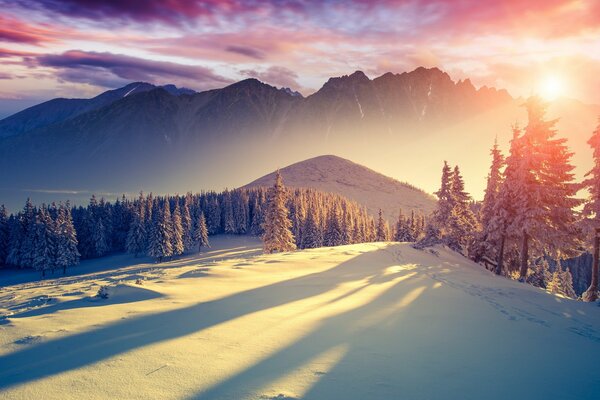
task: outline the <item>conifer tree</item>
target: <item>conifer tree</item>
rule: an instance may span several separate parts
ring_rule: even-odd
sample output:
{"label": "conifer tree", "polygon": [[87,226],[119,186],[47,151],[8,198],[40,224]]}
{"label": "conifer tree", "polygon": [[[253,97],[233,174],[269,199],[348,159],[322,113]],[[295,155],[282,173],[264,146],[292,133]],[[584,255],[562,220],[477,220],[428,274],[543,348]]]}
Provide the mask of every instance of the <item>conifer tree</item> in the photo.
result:
{"label": "conifer tree", "polygon": [[303,230],[304,234],[303,235],[301,244],[300,248],[308,248],[306,249],[322,247],[323,243],[323,239],[319,225],[316,220],[316,213],[313,207],[308,209],[306,218]]}
{"label": "conifer tree", "polygon": [[326,246],[338,246],[343,244],[343,240],[342,223],[340,212],[337,204],[334,204],[329,211],[326,224],[326,229],[323,240],[323,244]]}
{"label": "conifer tree", "polygon": [[153,220],[149,243],[148,254],[159,262],[161,262],[165,258],[173,255],[172,242],[172,223],[169,202],[165,200],[160,209],[156,208],[153,209]]}
{"label": "conifer tree", "polygon": [[589,302],[595,301],[600,298],[599,285],[600,245],[600,118],[599,124],[588,141],[588,143],[593,150],[594,167],[586,174],[586,178],[582,184],[589,191],[589,196],[583,208],[583,214],[586,218],[586,226],[589,236],[593,237],[593,251],[592,274],[591,282],[589,287],[582,295],[583,300]]}
{"label": "conifer tree", "polygon": [[432,223],[436,224],[438,229],[444,233],[448,226],[449,221],[454,204],[454,200],[452,196],[452,170],[446,161],[444,161],[444,165],[442,170],[441,185],[439,190],[435,194],[438,198],[437,207],[433,214]]}
{"label": "conifer tree", "polygon": [[146,231],[146,224],[144,220],[145,212],[144,210],[146,202],[141,191],[137,204],[134,204],[131,223],[127,238],[127,251],[137,257],[142,254],[147,250]]}
{"label": "conifer tree", "polygon": [[71,213],[69,202],[68,201],[64,207],[61,203],[59,206],[56,224],[57,229],[56,258],[56,266],[63,269],[63,274],[66,274],[66,269],[71,266],[79,264],[80,255],[77,248],[78,243],[77,236],[73,223]]}
{"label": "conifer tree", "polygon": [[555,258],[576,255],[581,242],[581,235],[576,224],[577,216],[574,210],[581,202],[576,197],[579,186],[574,183],[573,167],[570,163],[571,154],[566,145],[566,139],[556,139],[555,120],[545,121],[546,105],[538,98],[533,97],[527,101],[528,123],[523,136],[524,143],[522,163],[519,195],[515,199],[516,214],[512,224],[512,229],[520,231],[521,242],[520,255],[520,279],[525,280],[529,264],[530,250],[546,251]]}
{"label": "conifer tree", "polygon": [[192,200],[191,199],[191,193],[188,193],[184,199],[183,207],[181,209],[181,221],[183,232],[183,239],[184,251],[188,251],[192,249],[195,245],[194,236],[194,225],[191,216],[190,208]]}
{"label": "conifer tree", "polygon": [[9,232],[8,215],[6,209],[4,205],[0,205],[0,265],[3,265],[7,263],[7,259],[9,247]]}
{"label": "conifer tree", "polygon": [[458,166],[455,166],[451,180],[451,200],[452,207],[447,224],[447,238],[449,246],[458,250],[468,249],[468,245],[478,227],[476,219],[470,207],[470,195],[464,189],[464,182]]}
{"label": "conifer tree", "polygon": [[193,236],[194,240],[198,247],[198,252],[200,252],[203,247],[210,247],[208,236],[208,231],[206,221],[203,212],[200,212],[199,216],[196,222],[195,227],[194,235]]}
{"label": "conifer tree", "polygon": [[53,223],[45,204],[38,211],[35,220],[33,240],[32,267],[41,272],[43,278],[45,277],[46,271],[54,268],[55,262],[55,257]]}
{"label": "conifer tree", "polygon": [[263,227],[264,233],[262,237],[263,241],[264,251],[267,253],[282,252],[295,250],[296,247],[291,229],[291,223],[286,205],[286,194],[280,172],[277,171],[275,182],[268,194],[267,205]]}
{"label": "conifer tree", "polygon": [[381,209],[379,209],[378,214],[377,224],[376,231],[376,241],[387,241],[388,237],[388,229],[387,229],[385,220],[383,218]]}
{"label": "conifer tree", "polygon": [[184,250],[183,234],[183,230],[181,218],[181,215],[178,198],[176,196],[174,210],[171,216],[172,227],[171,230],[171,235],[172,255],[175,256],[183,254]]}
{"label": "conifer tree", "polygon": [[495,228],[491,222],[494,216],[495,209],[499,196],[503,180],[502,169],[505,163],[505,160],[498,146],[496,139],[490,153],[492,157],[492,161],[487,178],[487,183],[485,193],[480,212],[481,231],[478,236],[473,257],[476,262],[485,257],[495,259],[495,251],[497,247],[496,240],[492,239],[494,236],[491,231]]}

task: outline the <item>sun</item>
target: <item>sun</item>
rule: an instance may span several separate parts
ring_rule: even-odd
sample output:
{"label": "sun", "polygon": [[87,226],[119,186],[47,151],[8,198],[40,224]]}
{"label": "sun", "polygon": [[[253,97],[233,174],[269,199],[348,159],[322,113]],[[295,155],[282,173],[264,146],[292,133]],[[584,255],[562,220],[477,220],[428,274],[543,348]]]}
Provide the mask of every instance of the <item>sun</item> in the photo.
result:
{"label": "sun", "polygon": [[554,100],[563,94],[565,89],[564,80],[560,77],[556,75],[546,75],[541,81],[539,85],[538,92],[544,99],[549,100]]}

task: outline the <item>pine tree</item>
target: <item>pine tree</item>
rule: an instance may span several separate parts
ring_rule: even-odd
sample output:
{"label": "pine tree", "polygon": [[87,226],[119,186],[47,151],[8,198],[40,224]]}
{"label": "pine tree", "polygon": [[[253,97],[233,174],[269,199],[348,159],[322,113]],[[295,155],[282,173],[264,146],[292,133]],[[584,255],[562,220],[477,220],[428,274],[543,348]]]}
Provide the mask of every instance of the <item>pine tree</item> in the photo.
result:
{"label": "pine tree", "polygon": [[45,205],[43,205],[38,211],[35,220],[33,239],[32,268],[41,271],[42,277],[45,277],[47,269],[53,269],[55,265],[54,232],[52,231],[53,227],[53,222],[49,214]]}
{"label": "pine tree", "polygon": [[68,201],[64,207],[61,203],[59,206],[56,224],[58,236],[56,246],[57,251],[56,260],[56,266],[63,269],[63,274],[66,274],[66,269],[71,266],[79,264],[80,255],[77,248],[78,243],[77,239],[77,235],[73,224],[70,207]]}
{"label": "pine tree", "polygon": [[181,215],[178,198],[176,198],[174,210],[171,216],[172,226],[171,231],[171,235],[172,255],[175,256],[183,254],[184,250],[183,234],[183,230],[181,218]]}
{"label": "pine tree", "polygon": [[269,191],[267,202],[267,206],[263,228],[264,230],[263,238],[264,251],[267,253],[291,251],[296,249],[293,235],[291,231],[291,222],[288,215],[288,210],[285,205],[286,199],[286,193],[283,184],[280,172],[277,172],[274,186]]}
{"label": "pine tree", "polygon": [[323,243],[323,239],[319,225],[316,219],[316,211],[312,208],[308,208],[307,214],[303,230],[304,233],[302,239],[301,248],[308,248],[306,249],[322,247]]}
{"label": "pine tree", "polygon": [[444,161],[444,165],[442,171],[441,185],[439,190],[435,194],[438,198],[437,207],[433,214],[432,223],[436,224],[438,229],[443,233],[448,229],[449,221],[454,204],[454,200],[452,196],[452,170],[446,161]]}
{"label": "pine tree", "polygon": [[475,217],[470,207],[470,195],[464,190],[464,182],[458,166],[455,166],[451,179],[451,203],[452,207],[450,213],[447,224],[447,241],[451,248],[460,251],[468,248],[468,244],[472,240],[474,232],[479,228]]}
{"label": "pine tree", "polygon": [[233,209],[231,191],[226,190],[222,193],[221,212],[221,225],[224,233],[229,234],[235,233],[235,224],[233,214]]}
{"label": "pine tree", "polygon": [[127,251],[137,257],[142,254],[147,250],[146,229],[146,225],[144,219],[145,213],[144,209],[145,201],[141,192],[137,204],[134,205],[132,219],[127,238]]}
{"label": "pine tree", "polygon": [[499,196],[503,180],[502,169],[505,164],[505,160],[498,146],[496,139],[490,153],[492,157],[492,161],[487,178],[487,184],[480,212],[481,231],[478,237],[473,257],[475,261],[479,261],[484,257],[495,259],[495,250],[497,246],[496,240],[493,239],[494,235],[491,231],[495,228],[491,222],[494,216],[495,209]]}
{"label": "pine tree", "polygon": [[210,247],[208,236],[208,231],[206,221],[203,212],[200,213],[195,225],[195,229],[193,237],[194,241],[198,247],[198,252],[200,252],[203,247]]}
{"label": "pine tree", "polygon": [[323,240],[323,244],[326,246],[338,246],[343,244],[343,239],[342,222],[340,212],[337,204],[334,204],[329,211],[326,224],[326,228]]}
{"label": "pine tree", "polygon": [[583,208],[583,214],[586,218],[586,225],[589,235],[593,237],[593,252],[592,275],[591,283],[587,290],[582,294],[582,300],[589,302],[596,301],[600,296],[598,281],[599,281],[600,245],[600,118],[598,126],[588,141],[588,143],[593,150],[594,167],[586,174],[586,178],[582,184],[589,192],[589,196]]}
{"label": "pine tree", "polygon": [[538,98],[530,98],[526,103],[528,114],[528,125],[522,138],[524,142],[523,165],[521,169],[520,190],[515,202],[516,215],[512,223],[512,228],[521,232],[521,245],[520,280],[526,279],[530,255],[530,250],[547,251],[555,258],[576,255],[581,242],[581,235],[576,225],[577,216],[574,210],[582,202],[575,197],[579,188],[574,182],[573,167],[570,163],[571,154],[566,145],[566,139],[555,139],[556,132],[555,125],[557,120],[545,121],[546,105]]}
{"label": "pine tree", "polygon": [[380,242],[381,241],[387,241],[388,237],[387,236],[386,222],[383,218],[381,209],[379,209],[378,214],[377,224],[376,231],[376,241]]}
{"label": "pine tree", "polygon": [[156,258],[159,263],[165,258],[173,255],[172,242],[172,223],[169,202],[164,200],[164,204],[159,209],[153,208],[153,218],[151,232],[148,246],[148,254],[152,257]]}
{"label": "pine tree", "polygon": [[548,261],[543,256],[534,266],[534,268],[530,269],[527,279],[527,283],[540,288],[546,288],[552,277],[549,271]]}
{"label": "pine tree", "polygon": [[9,230],[8,217],[6,209],[4,205],[0,205],[0,265],[3,265],[7,263],[8,252],[9,248]]}
{"label": "pine tree", "polygon": [[573,280],[572,275],[568,267],[566,267],[562,274],[562,283],[564,294],[566,297],[573,298],[577,298],[577,296],[574,290],[573,285]]}
{"label": "pine tree", "polygon": [[190,209],[191,202],[192,202],[190,193],[188,193],[184,199],[183,207],[181,209],[181,220],[183,232],[183,243],[185,251],[189,251],[195,246],[194,239],[194,225],[192,221]]}

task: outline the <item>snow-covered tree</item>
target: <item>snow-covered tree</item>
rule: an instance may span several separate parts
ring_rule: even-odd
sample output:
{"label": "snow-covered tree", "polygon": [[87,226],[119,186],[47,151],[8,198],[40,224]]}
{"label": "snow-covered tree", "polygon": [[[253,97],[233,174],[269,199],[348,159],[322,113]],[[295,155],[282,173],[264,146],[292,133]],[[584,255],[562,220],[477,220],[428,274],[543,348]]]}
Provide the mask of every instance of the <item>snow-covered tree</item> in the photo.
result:
{"label": "snow-covered tree", "polygon": [[386,226],[386,222],[383,217],[381,208],[380,210],[379,208],[376,230],[376,241],[387,241],[388,239],[388,230]]}
{"label": "snow-covered tree", "polygon": [[265,214],[265,220],[263,225],[264,233],[262,237],[264,250],[267,253],[290,251],[297,249],[291,229],[291,223],[286,205],[286,193],[280,172],[277,171],[275,182],[269,191],[267,201],[267,206]]}
{"label": "snow-covered tree", "polygon": [[0,265],[6,264],[8,254],[9,246],[9,232],[8,215],[6,209],[4,205],[0,205]]}
{"label": "snow-covered tree", "polygon": [[453,248],[457,250],[463,250],[468,248],[468,244],[472,240],[474,232],[479,228],[475,217],[470,207],[471,196],[465,191],[463,178],[460,173],[459,167],[455,166],[451,179],[450,189],[451,193],[450,197],[451,209],[447,222],[446,231],[447,243]]}
{"label": "snow-covered tree", "polygon": [[210,247],[208,236],[208,231],[206,221],[203,212],[200,212],[199,216],[196,222],[193,237],[195,243],[197,247],[199,253],[203,247]]}
{"label": "snow-covered tree", "polygon": [[343,244],[343,238],[344,236],[342,228],[342,222],[340,212],[337,204],[334,204],[331,208],[328,215],[326,223],[326,229],[324,234],[323,241],[324,246],[338,246]]}
{"label": "snow-covered tree", "polygon": [[146,214],[144,210],[146,202],[141,191],[137,204],[134,205],[132,212],[132,218],[127,238],[127,251],[137,257],[141,254],[145,253],[147,249],[146,230],[146,225],[144,219]]}
{"label": "snow-covered tree", "polygon": [[492,161],[488,175],[484,198],[480,210],[480,219],[481,231],[477,238],[477,242],[474,247],[473,259],[478,262],[485,257],[491,259],[496,259],[497,241],[491,238],[495,237],[491,231],[496,228],[491,222],[493,219],[503,180],[503,175],[502,170],[505,164],[505,160],[498,146],[496,139],[490,153],[492,157]]}
{"label": "snow-covered tree", "polygon": [[584,301],[592,302],[600,298],[599,285],[600,243],[600,119],[599,124],[588,141],[588,143],[593,150],[594,167],[586,174],[586,177],[582,185],[587,188],[589,195],[583,209],[583,213],[586,218],[585,225],[589,236],[593,237],[593,251],[592,274],[591,283],[587,290],[581,295]]}
{"label": "snow-covered tree", "polygon": [[185,251],[188,251],[195,247],[194,234],[194,226],[193,221],[191,215],[190,209],[192,201],[192,196],[189,192],[184,199],[183,207],[181,209],[181,221],[183,232],[183,242]]}
{"label": "snow-covered tree", "polygon": [[302,241],[300,248],[317,248],[323,246],[323,239],[321,230],[318,223],[316,219],[316,211],[312,207],[307,210],[307,216],[304,224]]}
{"label": "snow-covered tree", "polygon": [[178,198],[176,198],[174,210],[171,216],[172,225],[171,232],[172,254],[175,256],[183,254],[184,250],[185,250],[184,246],[183,237],[184,234],[182,225],[181,214]]}
{"label": "snow-covered tree", "polygon": [[545,121],[546,105],[538,98],[533,97],[527,100],[528,123],[523,136],[523,155],[521,159],[519,186],[512,189],[518,191],[515,200],[515,219],[510,223],[513,230],[520,231],[521,245],[520,279],[525,281],[532,249],[537,253],[546,252],[556,258],[576,255],[581,243],[581,236],[576,223],[578,219],[575,209],[581,202],[576,196],[579,186],[574,181],[573,167],[570,163],[571,153],[566,145],[566,139],[556,139],[555,120]]}
{"label": "snow-covered tree", "polygon": [[63,274],[66,274],[66,269],[71,266],[79,264],[80,255],[77,248],[78,243],[77,236],[73,223],[69,204],[68,201],[64,207],[61,203],[59,206],[56,224],[57,233],[56,254],[56,266],[63,269]]}
{"label": "snow-covered tree", "polygon": [[43,205],[38,211],[35,220],[33,240],[32,267],[41,272],[43,278],[45,276],[47,271],[55,268],[55,256],[56,252],[55,247],[56,244],[54,240],[55,236],[54,225],[52,220],[45,205]]}
{"label": "snow-covered tree", "polygon": [[148,255],[155,258],[161,263],[164,258],[173,256],[172,241],[172,224],[169,201],[164,201],[160,209],[153,209],[153,221],[148,244]]}

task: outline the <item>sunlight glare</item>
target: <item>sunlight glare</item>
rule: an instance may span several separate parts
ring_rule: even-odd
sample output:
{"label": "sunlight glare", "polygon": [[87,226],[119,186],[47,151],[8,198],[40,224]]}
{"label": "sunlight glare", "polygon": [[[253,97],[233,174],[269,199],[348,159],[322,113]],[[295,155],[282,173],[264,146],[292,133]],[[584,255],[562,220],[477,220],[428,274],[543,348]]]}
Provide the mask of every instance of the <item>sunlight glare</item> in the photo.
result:
{"label": "sunlight glare", "polygon": [[563,94],[565,88],[564,82],[559,76],[555,75],[548,75],[540,82],[539,87],[539,93],[544,99],[549,100],[554,100]]}

